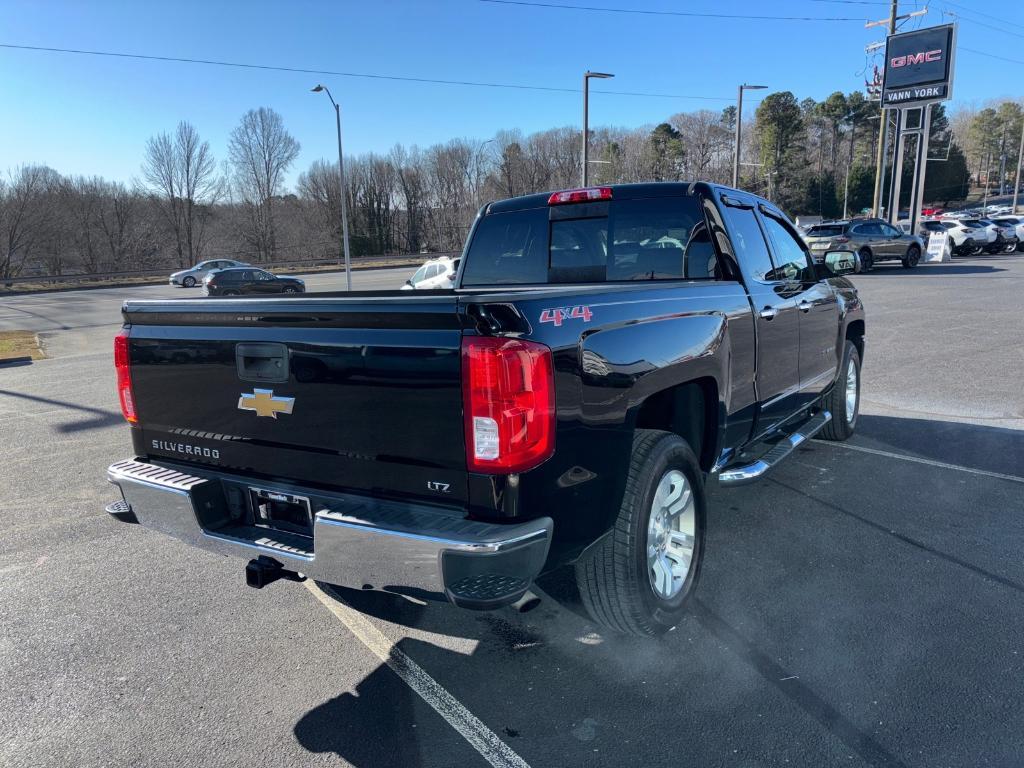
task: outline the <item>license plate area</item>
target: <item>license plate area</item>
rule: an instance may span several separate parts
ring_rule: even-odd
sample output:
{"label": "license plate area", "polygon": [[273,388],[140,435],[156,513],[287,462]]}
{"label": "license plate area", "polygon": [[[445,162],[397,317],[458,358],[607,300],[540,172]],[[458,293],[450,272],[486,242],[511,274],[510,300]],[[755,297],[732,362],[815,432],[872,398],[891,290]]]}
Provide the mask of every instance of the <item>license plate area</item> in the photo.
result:
{"label": "license plate area", "polygon": [[313,517],[309,498],[277,491],[250,487],[249,494],[253,517],[253,522],[256,527],[264,528],[296,534],[313,538]]}

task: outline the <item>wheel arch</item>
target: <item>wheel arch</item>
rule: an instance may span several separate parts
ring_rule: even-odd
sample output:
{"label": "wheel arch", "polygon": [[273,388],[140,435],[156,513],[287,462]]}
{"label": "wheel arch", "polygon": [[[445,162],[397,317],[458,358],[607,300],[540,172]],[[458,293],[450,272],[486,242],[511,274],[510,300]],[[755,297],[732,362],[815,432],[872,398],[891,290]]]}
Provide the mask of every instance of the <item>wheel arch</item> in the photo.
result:
{"label": "wheel arch", "polygon": [[678,435],[687,441],[697,458],[702,470],[709,472],[717,456],[721,422],[719,390],[717,381],[708,375],[671,386],[648,395],[638,406],[634,425],[636,429],[662,430]]}

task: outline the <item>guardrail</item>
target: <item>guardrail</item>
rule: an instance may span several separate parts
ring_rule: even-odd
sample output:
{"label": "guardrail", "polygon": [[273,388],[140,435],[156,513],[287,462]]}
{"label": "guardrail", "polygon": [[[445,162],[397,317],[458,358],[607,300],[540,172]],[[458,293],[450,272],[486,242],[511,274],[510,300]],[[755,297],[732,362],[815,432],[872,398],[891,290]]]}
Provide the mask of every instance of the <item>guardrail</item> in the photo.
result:
{"label": "guardrail", "polygon": [[[0,287],[10,287],[16,284],[51,284],[114,280],[144,277],[167,277],[181,268],[175,267],[164,267],[146,270],[124,271],[97,273],[79,273],[67,275],[41,275],[0,278]],[[390,265],[399,266],[445,256],[454,257],[457,253],[419,253],[415,254],[397,254],[356,257],[352,259],[352,269],[377,268],[386,268]],[[251,266],[269,270],[284,269],[298,269],[304,267],[321,267],[329,265],[336,265],[340,271],[344,271],[343,262],[337,257],[326,259],[308,259],[292,260],[268,263],[255,263]]]}

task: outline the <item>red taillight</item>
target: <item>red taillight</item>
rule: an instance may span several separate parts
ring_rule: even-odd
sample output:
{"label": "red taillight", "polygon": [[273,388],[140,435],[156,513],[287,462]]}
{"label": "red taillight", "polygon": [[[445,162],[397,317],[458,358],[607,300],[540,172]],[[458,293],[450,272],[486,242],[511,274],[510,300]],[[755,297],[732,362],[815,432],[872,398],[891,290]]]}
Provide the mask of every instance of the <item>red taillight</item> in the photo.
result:
{"label": "red taillight", "polygon": [[554,448],[555,422],[554,379],[551,349],[541,344],[509,338],[467,337],[462,342],[462,373],[467,466],[470,471],[490,473],[509,473],[525,471],[541,463],[552,455]]}
{"label": "red taillight", "polygon": [[117,386],[121,408],[124,418],[131,423],[137,423],[138,419],[136,412],[132,388],[129,352],[129,336],[127,330],[122,330],[114,338],[114,359],[117,376]]}
{"label": "red taillight", "polygon": [[833,238],[833,242],[840,243],[845,243],[850,241],[850,237],[843,235],[845,236],[840,236]]}
{"label": "red taillight", "polygon": [[589,188],[561,191],[552,193],[548,200],[548,205],[554,205],[594,201],[608,200],[612,199],[612,189],[609,187],[593,187]]}

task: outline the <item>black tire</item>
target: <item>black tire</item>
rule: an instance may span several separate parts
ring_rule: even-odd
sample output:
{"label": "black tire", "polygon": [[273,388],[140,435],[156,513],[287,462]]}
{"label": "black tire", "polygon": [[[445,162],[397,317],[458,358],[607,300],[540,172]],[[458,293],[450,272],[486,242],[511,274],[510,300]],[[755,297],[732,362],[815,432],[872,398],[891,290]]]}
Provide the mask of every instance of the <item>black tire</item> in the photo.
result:
{"label": "black tire", "polygon": [[908,249],[906,255],[901,261],[903,268],[908,269],[912,269],[916,267],[920,261],[921,251],[917,245],[911,245]]}
{"label": "black tire", "polygon": [[220,294],[223,296],[235,296],[240,295],[240,292],[237,290],[225,290]]}
{"label": "black tire", "polygon": [[[860,356],[857,348],[848,338],[845,342],[840,376],[823,402],[823,407],[831,413],[832,419],[822,430],[820,434],[825,439],[835,441],[844,441],[854,434],[859,413],[861,386],[862,381]],[[856,398],[854,403],[852,416],[847,411],[847,384],[851,362],[856,372]]]}
{"label": "black tire", "polygon": [[872,253],[868,248],[862,248],[858,253],[861,263],[861,272],[867,272],[871,271],[874,265],[874,261]]}
{"label": "black tire", "polygon": [[195,278],[191,276],[187,276],[183,279],[182,283],[185,288],[191,288],[195,286],[196,282]]}
{"label": "black tire", "polygon": [[[619,632],[642,636],[656,636],[668,631],[683,618],[689,598],[698,582],[703,555],[706,505],[702,474],[695,455],[686,441],[672,433],[655,430],[638,429],[635,433],[624,495],[613,529],[583,554],[576,564],[576,579],[583,604],[594,621],[602,626]],[[689,569],[677,594],[667,599],[656,594],[649,575],[647,560],[648,529],[655,492],[665,473],[676,469],[685,476],[694,499],[694,542]]]}

